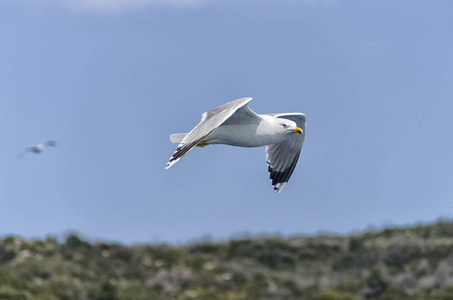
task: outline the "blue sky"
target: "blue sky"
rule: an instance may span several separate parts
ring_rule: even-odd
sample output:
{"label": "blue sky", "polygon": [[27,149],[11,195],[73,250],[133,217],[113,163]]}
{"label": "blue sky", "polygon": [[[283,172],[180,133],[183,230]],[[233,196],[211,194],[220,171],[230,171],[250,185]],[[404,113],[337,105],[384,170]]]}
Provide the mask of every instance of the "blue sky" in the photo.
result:
{"label": "blue sky", "polygon": [[[268,0],[264,1],[164,0],[107,1],[7,0],[0,2],[0,172],[0,236],[12,234],[28,238],[37,238],[74,231],[89,239],[137,243],[157,241],[183,243],[207,234],[216,239],[225,239],[242,233],[291,235],[301,233],[311,234],[323,231],[345,233],[375,227],[430,222],[453,214],[453,127],[451,123],[453,108],[453,4],[448,1],[404,1]],[[216,145],[194,150],[169,170],[163,168],[176,147],[167,139],[171,133],[188,131],[199,122],[201,113],[229,101],[246,96],[254,97],[249,106],[257,113],[282,112],[304,112],[307,118],[306,138],[301,157],[292,178],[281,194],[274,194],[269,181],[263,148],[248,149]],[[17,160],[17,154],[27,147],[48,139],[57,140],[58,147]]]}

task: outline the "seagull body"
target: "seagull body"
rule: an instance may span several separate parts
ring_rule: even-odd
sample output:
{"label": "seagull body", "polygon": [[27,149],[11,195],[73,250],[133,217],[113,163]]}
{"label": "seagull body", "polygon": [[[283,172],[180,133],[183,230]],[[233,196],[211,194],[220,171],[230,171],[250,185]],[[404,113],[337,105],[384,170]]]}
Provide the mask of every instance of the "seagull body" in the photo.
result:
{"label": "seagull body", "polygon": [[247,105],[253,98],[246,97],[229,102],[203,114],[201,122],[187,134],[171,134],[170,139],[172,143],[180,143],[167,164],[166,170],[196,146],[201,147],[213,144],[223,144],[242,147],[257,147],[266,146],[266,157],[271,180],[275,191],[280,193],[292,174],[300,154],[304,140],[306,119],[304,114],[296,113],[256,114]]}
{"label": "seagull body", "polygon": [[20,154],[19,157],[23,157],[26,153],[31,152],[35,153],[36,154],[42,153],[43,150],[48,146],[56,147],[56,142],[54,141],[46,141],[35,146],[29,147]]}

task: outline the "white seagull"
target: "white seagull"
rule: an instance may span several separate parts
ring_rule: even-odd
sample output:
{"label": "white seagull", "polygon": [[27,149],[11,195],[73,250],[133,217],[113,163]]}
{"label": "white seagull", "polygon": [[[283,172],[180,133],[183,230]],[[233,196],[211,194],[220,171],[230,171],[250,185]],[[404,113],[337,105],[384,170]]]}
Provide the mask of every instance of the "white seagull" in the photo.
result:
{"label": "white seagull", "polygon": [[54,141],[46,141],[35,146],[29,147],[24,150],[18,157],[20,158],[24,156],[26,154],[30,152],[32,152],[36,154],[42,153],[42,152],[47,146],[56,147],[56,142]]}
{"label": "white seagull", "polygon": [[196,146],[201,147],[213,144],[223,144],[242,147],[255,147],[266,146],[266,158],[273,188],[279,194],[293,173],[299,157],[305,136],[306,119],[304,113],[284,113],[256,114],[247,105],[253,98],[245,97],[229,102],[202,114],[201,122],[188,133],[180,134],[171,134],[170,139],[172,143],[180,143],[167,164],[166,169],[170,167]]}

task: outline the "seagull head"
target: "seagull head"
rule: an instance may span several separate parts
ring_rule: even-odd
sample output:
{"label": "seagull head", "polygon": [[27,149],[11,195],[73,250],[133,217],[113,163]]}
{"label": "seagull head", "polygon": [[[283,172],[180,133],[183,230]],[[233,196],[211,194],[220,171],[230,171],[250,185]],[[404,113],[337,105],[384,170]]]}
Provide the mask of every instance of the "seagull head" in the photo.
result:
{"label": "seagull head", "polygon": [[280,125],[281,126],[283,131],[286,132],[291,133],[295,133],[302,134],[303,132],[303,131],[300,127],[299,128],[295,122],[287,119],[279,119],[281,120]]}

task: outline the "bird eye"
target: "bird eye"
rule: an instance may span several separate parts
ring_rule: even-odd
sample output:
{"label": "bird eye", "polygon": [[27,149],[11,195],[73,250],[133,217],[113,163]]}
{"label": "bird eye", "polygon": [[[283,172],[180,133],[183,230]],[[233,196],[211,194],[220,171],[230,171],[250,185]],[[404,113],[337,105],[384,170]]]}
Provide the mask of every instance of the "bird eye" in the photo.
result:
{"label": "bird eye", "polygon": [[287,126],[287,124],[282,124],[283,128],[286,128]]}

